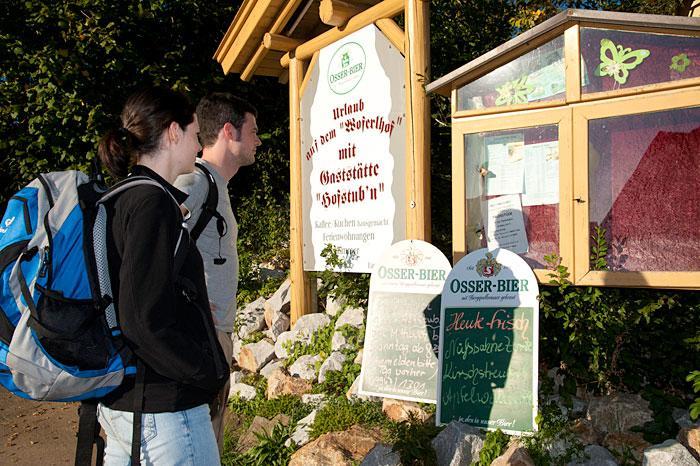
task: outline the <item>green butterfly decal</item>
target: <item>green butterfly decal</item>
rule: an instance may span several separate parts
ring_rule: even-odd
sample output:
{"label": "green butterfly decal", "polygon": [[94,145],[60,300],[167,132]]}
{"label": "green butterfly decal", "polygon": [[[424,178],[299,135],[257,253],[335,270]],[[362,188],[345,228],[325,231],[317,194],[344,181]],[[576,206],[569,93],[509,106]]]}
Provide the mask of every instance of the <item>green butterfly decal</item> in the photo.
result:
{"label": "green butterfly decal", "polygon": [[612,76],[618,84],[625,84],[629,75],[630,70],[634,69],[646,58],[650,56],[650,51],[645,49],[641,49],[633,51],[629,48],[624,48],[620,45],[616,45],[609,39],[601,39],[600,58],[601,62],[595,71],[596,76]]}
{"label": "green butterfly decal", "polygon": [[499,94],[495,102],[496,106],[517,104],[522,103],[527,103],[527,96],[534,90],[534,86],[527,84],[528,76],[526,75],[511,81],[507,82],[495,89]]}

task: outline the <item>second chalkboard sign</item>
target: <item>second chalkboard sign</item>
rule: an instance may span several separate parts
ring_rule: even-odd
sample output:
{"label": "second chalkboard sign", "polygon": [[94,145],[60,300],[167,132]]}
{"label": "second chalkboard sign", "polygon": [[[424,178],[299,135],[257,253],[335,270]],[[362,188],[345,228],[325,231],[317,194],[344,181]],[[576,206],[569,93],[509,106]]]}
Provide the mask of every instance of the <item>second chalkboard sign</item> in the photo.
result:
{"label": "second chalkboard sign", "polygon": [[440,296],[445,280],[451,269],[449,261],[438,249],[426,242],[415,240],[406,240],[395,244],[387,250],[375,267],[371,277],[366,333],[359,390],[360,394],[436,403],[440,317]]}

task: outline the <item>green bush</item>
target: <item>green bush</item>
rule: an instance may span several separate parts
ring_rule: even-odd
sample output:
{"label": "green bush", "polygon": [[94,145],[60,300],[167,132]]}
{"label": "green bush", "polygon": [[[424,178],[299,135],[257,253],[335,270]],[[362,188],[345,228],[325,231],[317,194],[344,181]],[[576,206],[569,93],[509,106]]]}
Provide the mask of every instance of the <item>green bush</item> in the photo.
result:
{"label": "green bush", "polygon": [[[665,389],[681,395],[685,389],[685,378],[691,369],[700,365],[700,293],[666,290],[577,287],[570,282],[568,269],[561,265],[559,256],[552,255],[545,258],[552,268],[550,286],[542,287],[540,296],[541,308],[540,344],[541,358],[549,367],[560,367],[560,373],[566,377],[565,390],[570,394],[574,394],[577,385],[596,391],[619,389],[638,392],[647,385]],[[593,236],[592,267],[603,270],[607,268],[605,257],[607,246],[604,229],[596,229]],[[669,360],[678,362],[672,365],[667,364]]]}
{"label": "green bush", "polygon": [[335,323],[341,314],[331,317],[330,323],[314,332],[309,343],[291,340],[284,343],[283,346],[287,350],[288,356],[284,363],[286,368],[290,366],[300,357],[304,355],[319,355],[324,359],[331,353],[332,347],[332,338],[334,331]]}
{"label": "green bush", "polygon": [[498,457],[504,452],[508,444],[510,437],[499,430],[486,432],[486,435],[483,446],[479,453],[479,461],[472,463],[472,466],[489,466]]}
{"label": "green bush", "polygon": [[344,431],[353,425],[358,424],[367,427],[377,427],[388,428],[389,422],[382,410],[381,404],[376,402],[357,400],[349,400],[343,396],[330,399],[317,414],[311,429],[311,438],[316,438],[328,432]]}
{"label": "green bush", "polygon": [[398,453],[400,457],[402,466],[417,466],[421,465],[430,466],[437,465],[437,459],[436,454],[431,444],[432,441],[443,428],[435,426],[432,420],[425,422],[419,420],[414,413],[411,413],[408,420],[390,424],[390,442],[393,443],[393,451]]}
{"label": "green bush", "polygon": [[[700,392],[700,371],[695,370],[689,374],[686,379],[689,383],[690,381],[693,385],[693,390],[696,394]],[[700,415],[700,397],[697,397],[690,406],[690,415],[691,419],[696,420]]]}
{"label": "green bush", "polygon": [[348,306],[355,307],[366,307],[369,293],[369,274],[345,273],[336,271],[346,269],[348,266],[347,260],[340,257],[338,250],[333,244],[327,243],[320,255],[325,259],[326,265],[326,270],[316,273],[316,276],[321,279],[322,284],[318,291],[319,298],[324,299],[329,295],[339,298]]}
{"label": "green bush", "polygon": [[[522,437],[522,442],[533,460],[536,466],[564,465],[581,456],[584,448],[569,428],[569,420],[562,414],[558,405],[554,401],[548,404],[542,405],[536,419],[538,430],[532,437]],[[561,455],[552,455],[549,447],[559,442],[566,447]]]}

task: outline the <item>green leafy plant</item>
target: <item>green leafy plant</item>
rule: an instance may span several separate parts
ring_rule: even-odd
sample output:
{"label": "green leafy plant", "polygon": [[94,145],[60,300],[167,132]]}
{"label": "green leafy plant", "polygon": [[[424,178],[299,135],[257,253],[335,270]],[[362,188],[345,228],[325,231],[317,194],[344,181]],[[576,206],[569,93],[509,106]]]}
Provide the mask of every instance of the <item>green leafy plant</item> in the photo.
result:
{"label": "green leafy plant", "polygon": [[339,397],[331,398],[319,411],[312,426],[310,437],[315,438],[325,433],[345,430],[355,424],[359,424],[366,427],[379,427],[388,428],[389,422],[382,411],[381,404],[376,402],[357,400],[350,401],[343,396]]}
{"label": "green leafy plant", "polygon": [[329,242],[321,252],[321,256],[325,259],[327,269],[315,275],[321,279],[322,284],[318,291],[319,297],[325,298],[329,295],[339,298],[348,306],[357,307],[362,307],[366,306],[369,292],[369,274],[361,274],[337,272],[336,270],[342,270],[348,267],[347,259],[341,257],[339,249]]}
{"label": "green leafy plant", "polygon": [[332,317],[329,324],[319,329],[311,335],[311,342],[297,341],[291,340],[283,343],[283,347],[287,350],[288,356],[284,363],[286,368],[290,366],[300,357],[304,355],[319,355],[324,359],[332,352],[332,338],[334,331],[335,324],[340,314]]}
{"label": "green leafy plant", "polygon": [[[687,376],[686,381],[693,383],[693,390],[696,394],[700,392],[700,371],[694,370]],[[696,420],[700,417],[700,397],[696,397],[694,401],[691,404],[689,409],[691,419]]]}
{"label": "green leafy plant", "polygon": [[607,259],[608,249],[608,242],[606,238],[606,231],[603,227],[596,225],[591,236],[591,249],[590,262],[592,270],[606,270],[608,267]]}
{"label": "green leafy plant", "polygon": [[508,444],[510,437],[498,429],[499,430],[486,432],[486,435],[483,446],[479,453],[479,460],[472,463],[472,466],[489,466],[498,457],[504,452]]}
{"label": "green leafy plant", "polygon": [[393,445],[392,451],[399,453],[401,464],[406,466],[421,465],[429,466],[433,465],[437,465],[437,458],[431,442],[443,428],[435,426],[433,422],[424,422],[418,419],[414,413],[410,413],[408,420],[396,423],[392,423],[390,427],[390,438]]}
{"label": "green leafy plant", "polygon": [[340,371],[331,371],[327,372],[324,382],[316,384],[313,389],[313,393],[323,393],[334,396],[344,396],[350,388],[357,377],[360,374],[361,366],[352,362],[352,360],[347,360]]}
{"label": "green leafy plant", "polygon": [[252,343],[256,343],[260,341],[265,337],[264,333],[260,331],[256,331],[251,334],[247,337],[243,339],[242,338],[241,344],[244,345]]}
{"label": "green leafy plant", "polygon": [[[549,286],[542,289],[540,297],[542,315],[541,320],[541,354],[550,367],[559,367],[559,373],[565,377],[564,389],[567,394],[574,394],[577,386],[600,391],[614,387],[640,391],[646,383],[663,387],[674,386],[680,388],[689,370],[688,366],[670,367],[662,361],[675,360],[693,362],[687,358],[687,354],[697,354],[699,346],[697,337],[700,318],[695,310],[700,309],[700,300],[697,294],[662,290],[642,290],[611,288],[577,287],[570,282],[568,270],[556,254],[544,257],[551,269]],[[607,266],[605,257],[607,246],[604,229],[598,227],[593,230],[592,267],[602,269]],[[660,348],[657,341],[673,342]]]}
{"label": "green leafy plant", "polygon": [[285,443],[290,437],[293,432],[293,425],[286,426],[277,423],[269,434],[267,432],[255,433],[258,443],[245,454],[251,466],[285,466],[289,463],[291,456],[295,449],[294,443],[286,447]]}
{"label": "green leafy plant", "polygon": [[669,438],[675,438],[678,432],[679,428],[673,417],[673,408],[683,408],[685,405],[684,400],[661,389],[650,386],[648,386],[643,389],[641,396],[645,399],[649,401],[649,406],[653,413],[653,420],[647,422],[642,426],[635,427],[630,430],[634,431],[641,432],[645,440],[653,444],[658,444]]}
{"label": "green leafy plant", "polygon": [[[583,451],[583,447],[576,437],[568,428],[568,419],[562,415],[561,410],[554,401],[540,406],[540,411],[536,417],[538,429],[533,436],[521,438],[536,466],[547,466],[555,464],[567,464],[575,458],[580,457]],[[564,448],[560,455],[553,455],[551,446],[559,442]]]}

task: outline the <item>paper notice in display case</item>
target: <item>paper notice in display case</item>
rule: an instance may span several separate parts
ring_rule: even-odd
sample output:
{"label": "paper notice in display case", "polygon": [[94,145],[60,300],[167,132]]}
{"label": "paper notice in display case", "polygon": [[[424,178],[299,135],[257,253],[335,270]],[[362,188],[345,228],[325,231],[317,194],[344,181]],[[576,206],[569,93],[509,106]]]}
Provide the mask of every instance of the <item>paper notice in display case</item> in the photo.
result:
{"label": "paper notice in display case", "polygon": [[489,138],[485,138],[484,144],[486,148],[488,174],[486,180],[486,196],[523,193],[523,173],[524,171],[523,138],[521,134],[514,135],[500,136]]}
{"label": "paper notice in display case", "polygon": [[501,248],[509,250],[517,254],[523,254],[528,252],[529,246],[524,224],[520,195],[515,194],[498,197],[485,201],[482,211],[484,214],[483,222],[487,227],[486,233],[488,249],[492,249]]}
{"label": "paper notice in display case", "polygon": [[559,204],[559,165],[558,142],[555,141],[541,143],[528,145],[524,146],[524,157],[525,161],[524,180],[524,192],[522,196],[522,205],[526,206],[550,204]]}

